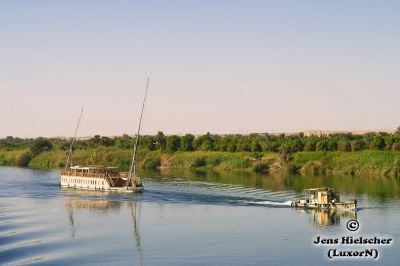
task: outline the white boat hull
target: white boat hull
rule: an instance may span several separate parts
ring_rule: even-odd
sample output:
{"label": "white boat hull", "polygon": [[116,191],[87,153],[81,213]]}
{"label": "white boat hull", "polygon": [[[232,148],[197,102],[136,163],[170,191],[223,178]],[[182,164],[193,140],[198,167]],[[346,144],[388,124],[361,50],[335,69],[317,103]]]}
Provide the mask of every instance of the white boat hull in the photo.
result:
{"label": "white boat hull", "polygon": [[130,193],[131,192],[139,192],[143,191],[144,187],[124,186],[110,186],[109,182],[107,178],[97,177],[77,176],[67,175],[60,175],[60,186],[66,188],[70,188],[82,190],[103,191],[110,191]]}

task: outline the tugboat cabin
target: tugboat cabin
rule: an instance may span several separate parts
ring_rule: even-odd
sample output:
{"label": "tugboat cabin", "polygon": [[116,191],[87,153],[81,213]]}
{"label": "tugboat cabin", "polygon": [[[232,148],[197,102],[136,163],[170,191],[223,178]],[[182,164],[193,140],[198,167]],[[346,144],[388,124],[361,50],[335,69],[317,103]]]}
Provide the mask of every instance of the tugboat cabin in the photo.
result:
{"label": "tugboat cabin", "polygon": [[316,202],[320,204],[327,204],[333,202],[339,202],[339,195],[331,188],[312,188],[314,189],[309,189],[305,190],[307,198],[309,199],[309,202]]}
{"label": "tugboat cabin", "polygon": [[324,209],[356,209],[357,203],[356,199],[344,202],[340,202],[339,198],[339,194],[335,192],[332,188],[314,188],[310,189],[305,190],[306,197],[302,199],[299,199],[292,201],[291,205],[297,207],[305,208]]}

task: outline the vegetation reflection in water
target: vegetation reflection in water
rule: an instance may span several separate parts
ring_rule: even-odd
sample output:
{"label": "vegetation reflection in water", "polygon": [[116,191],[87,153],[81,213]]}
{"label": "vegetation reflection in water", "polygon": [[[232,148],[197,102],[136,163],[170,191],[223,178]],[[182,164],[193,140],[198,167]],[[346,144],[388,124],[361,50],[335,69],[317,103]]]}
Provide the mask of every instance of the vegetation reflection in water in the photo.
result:
{"label": "vegetation reflection in water", "polygon": [[[142,193],[136,194],[109,193],[58,188],[58,173],[16,168],[0,168],[0,176],[3,182],[2,203],[3,221],[12,221],[3,226],[5,238],[12,242],[3,242],[5,248],[0,258],[14,264],[41,258],[40,264],[52,265],[93,264],[93,259],[104,265],[113,261],[122,265],[132,262],[137,265],[177,265],[177,257],[185,265],[193,265],[200,261],[207,261],[209,265],[236,264],[249,264],[255,265],[272,263],[278,265],[289,265],[294,261],[300,261],[302,265],[310,265],[322,256],[310,243],[310,237],[317,234],[338,234],[349,219],[359,219],[365,233],[381,232],[398,237],[399,203],[398,179],[348,176],[344,177],[290,176],[283,173],[260,175],[249,172],[181,171],[167,171],[141,172],[147,189]],[[362,208],[356,213],[331,213],[324,211],[298,209],[285,205],[252,204],[248,202],[267,201],[281,203],[288,199],[301,196],[303,189],[318,186],[330,186],[342,193],[343,198],[352,197],[354,190]],[[398,252],[397,245],[385,251],[380,261],[386,265],[398,265],[394,258]],[[288,251],[283,257],[274,256],[282,250]],[[352,261],[351,265],[362,265],[357,261]],[[215,251],[215,257],[207,256]],[[294,245],[288,245],[288,238]]]}
{"label": "vegetation reflection in water", "polygon": [[304,189],[318,187],[331,187],[342,194],[352,196],[360,196],[365,194],[374,199],[383,201],[391,199],[400,199],[400,179],[393,177],[371,176],[314,176],[292,175],[283,172],[279,172],[268,174],[261,174],[248,171],[224,171],[206,170],[202,171],[198,170],[174,170],[164,169],[160,171],[146,171],[141,174],[144,176],[150,176],[161,181],[170,181],[177,177],[188,180],[215,183],[238,185],[247,187],[263,189],[275,191],[288,190],[292,190],[301,193]]}
{"label": "vegetation reflection in water", "polygon": [[[103,212],[108,211],[118,210],[122,208],[128,208],[130,210],[134,232],[134,238],[136,242],[136,246],[141,258],[143,255],[143,250],[140,241],[140,230],[139,226],[140,222],[140,217],[141,205],[140,201],[136,201],[124,202],[103,200],[87,199],[84,200],[71,197],[65,201],[67,208],[69,222],[71,229],[71,238],[75,238],[75,234],[76,234],[74,226],[75,223],[74,218],[74,211],[78,210],[99,211]],[[300,214],[308,214],[311,225],[318,227],[325,226],[340,226],[341,218],[352,219],[357,219],[357,210],[331,210],[309,209],[296,209],[294,210]]]}
{"label": "vegetation reflection in water", "polygon": [[[172,170],[165,169],[159,172],[155,171],[147,172],[150,176],[157,176],[161,182],[166,182],[171,181],[176,177],[182,178],[194,181],[200,181],[212,183],[218,183],[234,185],[239,185],[245,187],[258,188],[273,191],[292,190],[302,194],[304,189],[315,187],[331,187],[348,197],[367,195],[372,198],[378,201],[383,201],[400,198],[399,180],[393,177],[353,176],[312,176],[290,175],[282,172],[278,172],[271,174],[259,174],[247,171],[216,171],[210,170],[206,171],[190,170]],[[342,219],[357,219],[357,210],[342,211],[324,210],[311,210],[297,209],[296,211],[309,215],[310,223],[314,226],[339,226]]]}

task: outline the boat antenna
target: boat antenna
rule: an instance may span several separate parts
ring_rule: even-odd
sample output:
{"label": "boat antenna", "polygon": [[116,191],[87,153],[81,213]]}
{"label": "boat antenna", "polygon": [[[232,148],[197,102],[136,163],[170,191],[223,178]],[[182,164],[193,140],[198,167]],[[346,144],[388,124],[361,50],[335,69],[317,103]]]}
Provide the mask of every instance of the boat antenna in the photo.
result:
{"label": "boat antenna", "polygon": [[67,171],[69,163],[70,164],[72,168],[73,164],[72,159],[72,151],[73,145],[75,141],[76,137],[80,122],[83,112],[83,108],[82,106],[81,110],[77,125],[75,130],[74,137],[72,138],[70,146],[68,155],[67,160],[65,167],[65,171],[66,169]]}
{"label": "boat antenna", "polygon": [[136,175],[136,164],[137,152],[139,144],[140,132],[142,122],[142,118],[148,90],[149,84],[149,79],[148,77],[147,81],[144,98],[142,105],[140,117],[139,124],[137,132],[133,155],[130,167],[126,184],[127,189],[131,181],[132,176],[132,172],[135,179],[135,185],[141,185],[141,180],[139,179],[141,178]]}

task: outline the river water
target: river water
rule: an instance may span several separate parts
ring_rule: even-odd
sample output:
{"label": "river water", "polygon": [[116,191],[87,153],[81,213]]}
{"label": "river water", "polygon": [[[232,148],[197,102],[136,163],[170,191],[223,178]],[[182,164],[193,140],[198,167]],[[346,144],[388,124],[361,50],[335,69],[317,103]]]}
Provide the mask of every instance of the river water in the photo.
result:
{"label": "river water", "polygon": [[[194,172],[190,171],[172,172],[143,172],[145,192],[136,194],[106,193],[59,188],[59,172],[6,167],[1,167],[0,172],[0,265],[23,265],[27,264],[46,265],[318,265],[325,264],[362,265],[398,265],[400,210],[400,183],[398,179],[377,177],[303,177],[278,174],[272,175],[260,175],[244,172]],[[328,186],[340,191],[342,200],[358,197],[358,212],[332,213],[307,211],[291,208],[289,200],[302,196],[303,188]],[[312,244],[317,236],[328,237],[354,236],[389,237],[393,239],[393,244],[384,246],[334,246],[341,250],[362,250],[366,248],[378,249],[379,259],[352,257],[328,259],[327,253],[331,246]],[[361,226],[357,232],[347,231],[346,224],[349,219],[356,219]]]}

